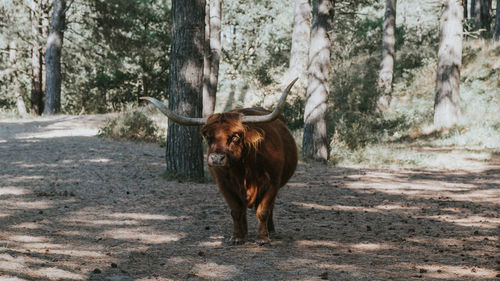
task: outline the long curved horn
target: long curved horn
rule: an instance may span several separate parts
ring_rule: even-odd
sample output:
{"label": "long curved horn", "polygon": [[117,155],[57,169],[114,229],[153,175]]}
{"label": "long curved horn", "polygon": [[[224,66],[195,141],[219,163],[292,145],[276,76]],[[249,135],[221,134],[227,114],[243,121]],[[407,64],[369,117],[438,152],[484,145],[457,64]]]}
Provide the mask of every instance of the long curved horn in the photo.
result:
{"label": "long curved horn", "polygon": [[172,111],[166,107],[163,103],[156,99],[151,97],[141,97],[140,99],[149,101],[150,102],[154,105],[165,115],[171,120],[181,125],[189,126],[202,125],[206,123],[206,118],[193,118],[182,116]]}
{"label": "long curved horn", "polygon": [[241,118],[241,122],[244,123],[257,123],[270,122],[276,119],[282,112],[286,103],[286,98],[295,82],[298,80],[298,76],[286,87],[281,96],[273,112],[269,114],[265,115],[254,115],[242,116]]}

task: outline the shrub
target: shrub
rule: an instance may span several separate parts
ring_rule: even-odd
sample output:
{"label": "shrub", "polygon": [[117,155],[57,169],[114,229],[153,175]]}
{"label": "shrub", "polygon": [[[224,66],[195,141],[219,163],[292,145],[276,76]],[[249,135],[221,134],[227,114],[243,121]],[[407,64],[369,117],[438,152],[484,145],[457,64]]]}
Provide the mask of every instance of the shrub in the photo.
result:
{"label": "shrub", "polygon": [[153,120],[148,117],[141,111],[135,109],[120,114],[116,117],[107,120],[104,126],[99,131],[99,136],[112,138],[114,139],[138,141],[153,142],[161,142],[163,134]]}

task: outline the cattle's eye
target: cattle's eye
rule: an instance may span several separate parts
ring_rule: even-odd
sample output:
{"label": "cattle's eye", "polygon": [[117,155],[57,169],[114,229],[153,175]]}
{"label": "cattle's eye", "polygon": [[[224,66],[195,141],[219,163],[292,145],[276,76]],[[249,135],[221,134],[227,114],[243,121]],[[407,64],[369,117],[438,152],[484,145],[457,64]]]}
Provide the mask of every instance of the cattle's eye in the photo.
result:
{"label": "cattle's eye", "polygon": [[240,136],[240,135],[236,133],[234,134],[233,134],[230,140],[230,141],[234,143],[238,143],[239,142],[241,137]]}
{"label": "cattle's eye", "polygon": [[208,135],[204,135],[202,136],[207,143],[210,143],[212,139],[212,136]]}

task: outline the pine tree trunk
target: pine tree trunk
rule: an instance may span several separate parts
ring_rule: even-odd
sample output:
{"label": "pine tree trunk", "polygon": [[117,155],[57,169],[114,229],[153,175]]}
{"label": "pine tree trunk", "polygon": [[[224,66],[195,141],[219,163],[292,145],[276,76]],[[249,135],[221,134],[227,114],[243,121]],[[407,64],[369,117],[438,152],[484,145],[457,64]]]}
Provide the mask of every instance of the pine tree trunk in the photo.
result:
{"label": "pine tree trunk", "polygon": [[380,91],[380,95],[377,101],[377,111],[384,111],[388,109],[390,102],[392,87],[393,74],[395,54],[395,41],[396,39],[395,34],[396,28],[395,24],[396,20],[396,8],[397,0],[386,0],[385,7],[385,14],[383,27],[382,50],[382,57],[378,82],[378,86]]}
{"label": "pine tree trunk", "polygon": [[[471,6],[471,17],[475,18],[474,19],[474,24],[476,29],[480,28],[490,32],[491,28],[491,23],[492,19],[491,16],[492,0],[476,0],[471,3],[475,6]],[[472,10],[474,15],[472,16]]]}
{"label": "pine tree trunk", "polygon": [[476,12],[475,14],[476,8],[475,10],[476,4],[476,0],[471,0],[470,5],[470,18],[475,19],[475,18]]}
{"label": "pine tree trunk", "polygon": [[468,19],[468,1],[466,0],[462,0],[463,12],[463,17],[464,19]]}
{"label": "pine tree trunk", "polygon": [[474,24],[476,29],[480,27],[481,25],[481,11],[482,1],[484,0],[476,0],[474,1],[473,2],[474,6],[471,7],[471,12],[473,11],[474,13],[474,17],[473,15],[474,20]]}
{"label": "pine tree trunk", "polygon": [[312,0],[313,7],[312,11],[313,19],[311,29],[311,36],[309,52],[308,82],[307,91],[307,98],[304,115],[304,119],[305,123],[303,141],[303,154],[304,158],[320,161],[326,161],[328,158],[328,148],[325,115],[326,114],[328,99],[328,83],[330,71],[330,50],[331,44],[329,32],[331,31],[332,20],[334,15],[334,1],[328,0]]}
{"label": "pine tree trunk", "polygon": [[480,0],[481,2],[481,7],[480,9],[481,13],[480,18],[481,24],[481,28],[487,29],[485,30],[490,32],[491,28],[491,24],[492,18],[491,16],[492,0]]}
{"label": "pine tree trunk", "polygon": [[[205,0],[172,0],[172,40],[170,57],[169,98],[169,109],[186,116],[197,117],[202,116],[202,94],[204,38]],[[202,141],[198,126],[181,126],[169,120],[166,150],[167,173],[173,176],[179,176],[189,178],[203,178],[203,162]]]}
{"label": "pine tree trunk", "polygon": [[[49,36],[49,29],[50,21],[49,23],[50,15],[50,5],[49,0],[41,0],[42,4],[42,12],[40,21],[42,34],[42,38],[47,39]],[[44,47],[47,47],[43,45],[40,54],[42,62],[41,64],[42,66],[42,70],[41,74],[42,78],[42,100],[44,105],[42,106],[45,106],[45,98],[44,96],[46,92],[46,66],[45,57],[46,51]]]}
{"label": "pine tree trunk", "polygon": [[311,20],[311,11],[310,0],[295,0],[294,17],[294,21],[292,37],[292,41],[288,75],[287,81],[294,79],[296,77],[303,78],[298,81],[300,85],[306,85],[305,81],[307,76],[307,70],[308,54],[310,42]]}
{"label": "pine tree trunk", "polygon": [[15,95],[16,101],[17,110],[20,115],[26,115],[27,113],[25,104],[22,96],[21,89],[19,83],[17,65],[16,66],[17,60],[17,43],[13,40],[9,42],[9,62],[10,66],[13,70],[10,76],[10,82],[12,86]]}
{"label": "pine tree trunk", "polygon": [[496,9],[495,23],[494,32],[493,36],[496,41],[500,40],[500,0],[497,0]]}
{"label": "pine tree trunk", "polygon": [[459,100],[460,73],[462,53],[462,19],[463,13],[462,8],[457,0],[445,0],[443,4],[443,11],[440,22],[440,42],[438,56],[438,66],[437,73],[436,92],[434,108],[434,127],[437,129],[451,127],[457,123],[460,115]]}
{"label": "pine tree trunk", "polygon": [[205,22],[205,51],[204,62],[203,85],[203,116],[205,117],[213,113],[215,108],[218,79],[219,66],[221,51],[221,0],[207,0]]}
{"label": "pine tree trunk", "polygon": [[31,43],[32,61],[31,89],[31,114],[37,115],[41,115],[43,111],[44,104],[43,97],[42,82],[43,78],[42,67],[43,64],[41,47],[39,43],[39,39],[41,36],[41,27],[40,29],[41,21],[40,14],[42,8],[38,1],[34,0],[32,3],[31,12],[31,20],[32,36],[33,38]]}
{"label": "pine tree trunk", "polygon": [[59,113],[61,109],[61,84],[62,80],[61,69],[61,53],[62,49],[65,24],[66,0],[54,0],[52,18],[51,20],[49,34],[46,46],[45,60],[46,64],[46,95],[44,113],[45,115],[49,115]]}
{"label": "pine tree trunk", "polygon": [[206,117],[212,114],[215,106],[215,102],[214,98],[210,96],[208,88],[209,88],[210,78],[210,0],[206,0],[205,7],[205,14],[204,45],[204,53],[203,57],[204,61],[203,72],[203,80],[202,97],[203,103],[202,116]]}

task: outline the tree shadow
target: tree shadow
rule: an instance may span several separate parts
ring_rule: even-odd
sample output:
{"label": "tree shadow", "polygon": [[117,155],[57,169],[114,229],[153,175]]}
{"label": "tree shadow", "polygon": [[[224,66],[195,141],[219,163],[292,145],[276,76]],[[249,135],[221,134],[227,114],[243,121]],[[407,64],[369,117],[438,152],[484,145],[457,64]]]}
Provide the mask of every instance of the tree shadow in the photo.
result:
{"label": "tree shadow", "polygon": [[[294,177],[280,192],[276,203],[275,218],[278,234],[272,237],[271,247],[255,246],[256,220],[250,210],[248,242],[241,246],[227,246],[232,221],[226,206],[215,185],[164,180],[160,175],[164,168],[164,150],[156,146],[112,141],[94,137],[73,136],[44,138],[8,139],[0,143],[0,278],[16,278],[24,280],[47,280],[60,279],[83,280],[255,280],[402,280],[469,280],[473,279],[494,280],[498,270],[499,213],[498,156],[482,171],[376,170],[331,167],[301,163]],[[39,128],[41,133],[50,122]]]}

